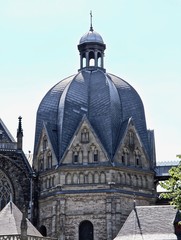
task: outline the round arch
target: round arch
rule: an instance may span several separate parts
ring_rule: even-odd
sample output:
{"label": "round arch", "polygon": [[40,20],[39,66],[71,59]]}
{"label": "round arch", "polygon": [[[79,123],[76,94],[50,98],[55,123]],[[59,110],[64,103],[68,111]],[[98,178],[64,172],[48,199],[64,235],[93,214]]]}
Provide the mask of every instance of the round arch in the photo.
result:
{"label": "round arch", "polygon": [[45,226],[43,225],[42,224],[39,230],[41,234],[45,237],[47,237],[47,230]]}
{"label": "round arch", "polygon": [[93,225],[90,221],[86,220],[84,221],[82,221],[79,226],[79,240],[94,240],[94,232]]}

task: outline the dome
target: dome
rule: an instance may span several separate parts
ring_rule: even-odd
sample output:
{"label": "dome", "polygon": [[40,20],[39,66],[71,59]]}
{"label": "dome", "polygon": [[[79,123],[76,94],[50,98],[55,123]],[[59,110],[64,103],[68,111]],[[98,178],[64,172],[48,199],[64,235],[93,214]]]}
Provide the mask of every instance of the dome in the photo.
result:
{"label": "dome", "polygon": [[35,144],[35,152],[40,137],[44,121],[47,125],[49,130],[49,135],[52,136],[52,143],[58,159],[62,157],[69,145],[82,119],[86,116],[105,149],[109,157],[112,159],[121,139],[121,129],[125,122],[131,117],[133,120],[140,137],[145,146],[145,149],[148,150],[148,135],[146,125],[144,109],[141,99],[138,94],[132,86],[122,79],[112,74],[108,74],[100,69],[96,69],[90,71],[83,69],[76,74],[61,81],[49,90],[41,102],[37,112]]}
{"label": "dome", "polygon": [[89,31],[82,36],[79,42],[79,44],[87,43],[91,43],[92,42],[104,44],[103,40],[100,34],[93,30],[91,30]]}

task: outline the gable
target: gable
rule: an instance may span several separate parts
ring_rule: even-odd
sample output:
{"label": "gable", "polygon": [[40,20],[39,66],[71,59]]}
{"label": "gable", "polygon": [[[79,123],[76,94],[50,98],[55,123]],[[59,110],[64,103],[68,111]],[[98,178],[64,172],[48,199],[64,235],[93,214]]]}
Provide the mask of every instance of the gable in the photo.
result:
{"label": "gable", "polygon": [[140,138],[132,120],[131,119],[128,123],[127,127],[126,127],[121,141],[117,150],[114,158],[114,162],[123,165],[128,166],[132,166],[145,169],[149,169],[150,166],[148,158],[146,152],[142,143],[141,142]]}
{"label": "gable", "polygon": [[[9,202],[2,210],[0,213],[0,226],[4,226],[2,227],[0,227],[0,235],[12,235],[21,234],[21,223],[23,214],[22,213],[16,206],[13,202]],[[42,237],[42,236],[38,231],[31,223],[28,219],[26,219],[27,223],[27,234],[29,235],[38,237]]]}
{"label": "gable", "polygon": [[99,140],[90,124],[87,119],[88,118],[84,118],[77,130],[65,154],[63,157],[62,162],[64,164],[83,164],[81,165],[93,164],[104,163],[109,162],[106,152],[103,147]]}
{"label": "gable", "polygon": [[[142,239],[147,240],[154,239],[163,240],[161,239],[170,240],[176,240],[177,236],[175,235],[173,221],[176,215],[177,211],[173,206],[166,205],[160,206],[139,206],[133,209],[124,224],[117,236],[114,240],[125,240],[136,239],[134,240]],[[134,232],[133,229],[129,226],[134,226]]]}
{"label": "gable", "polygon": [[0,120],[0,143],[10,143],[15,142],[15,141],[11,134],[1,119]]}
{"label": "gable", "polygon": [[53,166],[57,165],[57,157],[55,153],[54,149],[52,145],[52,137],[49,133],[49,131],[47,128],[46,124],[44,124],[42,130],[39,141],[38,143],[36,156],[35,156],[33,165],[36,170],[41,172],[42,171],[48,170],[52,168]]}

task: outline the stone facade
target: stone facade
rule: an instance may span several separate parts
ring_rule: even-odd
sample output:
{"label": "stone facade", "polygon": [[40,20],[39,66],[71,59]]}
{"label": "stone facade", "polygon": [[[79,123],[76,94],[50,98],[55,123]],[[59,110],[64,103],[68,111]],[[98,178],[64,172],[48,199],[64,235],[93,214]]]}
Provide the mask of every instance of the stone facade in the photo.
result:
{"label": "stone facade", "polygon": [[32,193],[33,185],[32,174],[32,170],[22,150],[23,149],[17,149],[18,143],[13,138],[4,124],[0,118],[0,177],[0,210],[12,199],[14,203],[18,206],[18,208],[22,211],[25,205],[28,213],[30,206],[30,201],[32,204]]}
{"label": "stone facade", "polygon": [[[36,170],[39,174],[40,191],[38,221],[39,229],[42,225],[46,227],[48,236],[56,237],[60,239],[74,240],[79,238],[80,226],[83,221],[88,221],[92,223],[94,234],[94,240],[112,240],[117,234],[133,207],[135,198],[137,205],[149,205],[154,203],[154,173],[150,169],[146,156],[136,136],[135,130],[132,125],[128,129],[124,141],[117,152],[115,159],[115,166],[110,165],[103,147],[93,131],[85,120],[83,123],[77,131],[64,157],[62,165],[58,167],[52,165],[52,169],[47,169],[46,163],[43,162],[41,166],[37,164]],[[38,159],[43,160],[39,158],[44,152],[52,152],[52,150],[45,130],[43,130],[42,139],[40,143]],[[134,138],[134,147],[129,145],[130,135]],[[43,150],[43,139],[47,140],[46,149]],[[56,161],[52,157],[52,163]],[[94,153],[99,156],[94,157]],[[46,157],[44,160],[46,162]]]}

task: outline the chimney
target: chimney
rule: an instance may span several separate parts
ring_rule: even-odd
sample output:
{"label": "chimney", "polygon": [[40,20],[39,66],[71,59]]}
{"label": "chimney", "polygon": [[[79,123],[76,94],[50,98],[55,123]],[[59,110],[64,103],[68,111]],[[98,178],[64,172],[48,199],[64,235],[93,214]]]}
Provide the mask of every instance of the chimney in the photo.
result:
{"label": "chimney", "polygon": [[18,150],[22,150],[23,142],[23,135],[22,122],[21,123],[22,118],[20,115],[18,119],[19,119],[19,120],[17,132],[17,148]]}

